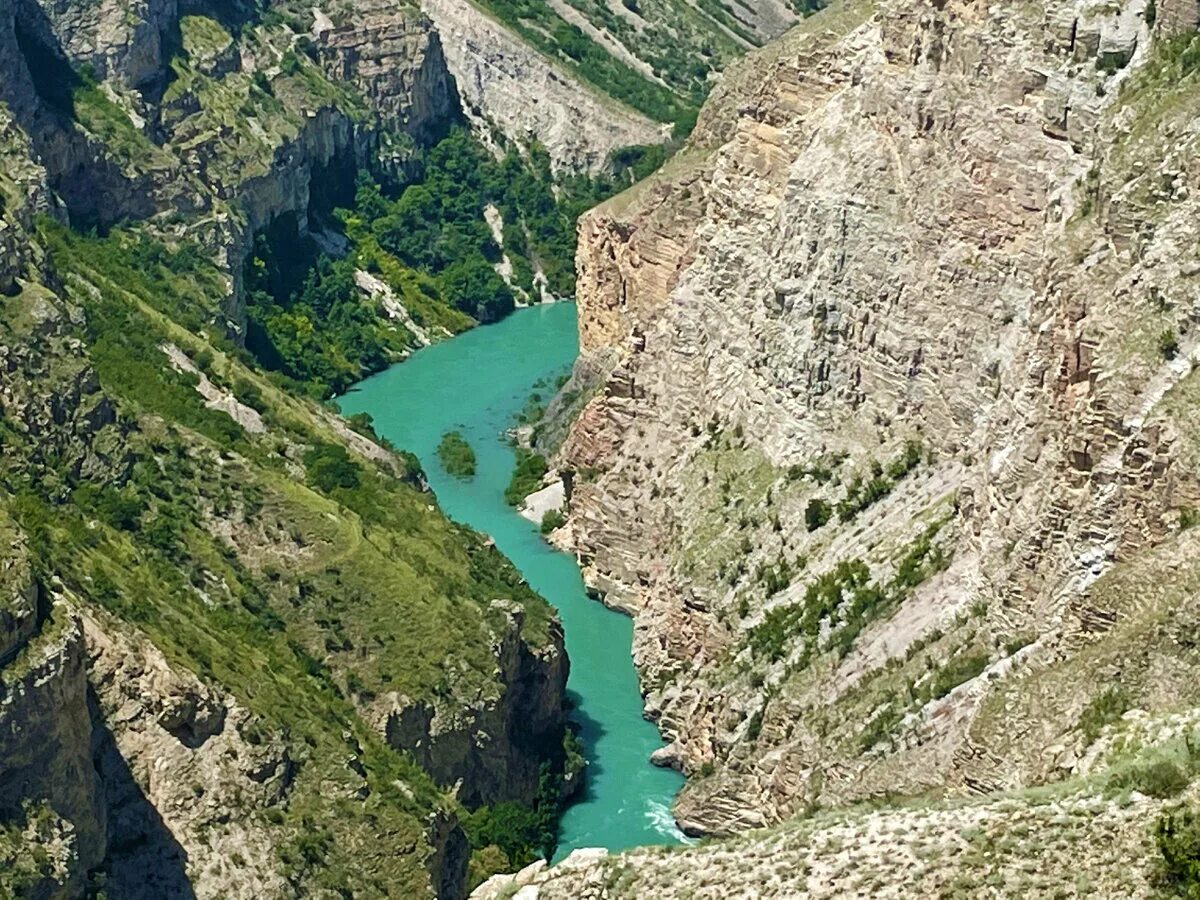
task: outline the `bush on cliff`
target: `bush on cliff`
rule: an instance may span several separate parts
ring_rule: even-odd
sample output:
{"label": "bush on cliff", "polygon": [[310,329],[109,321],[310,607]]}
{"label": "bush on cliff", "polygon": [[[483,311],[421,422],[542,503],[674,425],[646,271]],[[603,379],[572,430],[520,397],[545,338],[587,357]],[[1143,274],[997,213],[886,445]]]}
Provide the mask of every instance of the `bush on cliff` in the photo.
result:
{"label": "bush on cliff", "polygon": [[1181,807],[1163,813],[1156,822],[1154,833],[1156,843],[1161,859],[1161,873],[1164,880],[1175,895],[1191,898],[1200,898],[1200,811],[1190,807]]}

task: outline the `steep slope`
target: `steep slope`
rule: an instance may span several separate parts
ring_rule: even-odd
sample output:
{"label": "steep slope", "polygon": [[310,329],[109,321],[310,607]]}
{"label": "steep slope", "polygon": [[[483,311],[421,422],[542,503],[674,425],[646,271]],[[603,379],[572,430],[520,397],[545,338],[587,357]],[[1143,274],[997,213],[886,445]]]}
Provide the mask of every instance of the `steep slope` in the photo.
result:
{"label": "steep slope", "polygon": [[405,166],[413,148],[442,134],[457,115],[457,97],[429,23],[410,7],[361,23],[365,38],[341,29],[318,46],[279,9],[201,3],[21,4],[0,12],[0,434],[5,586],[0,653],[0,892],[34,896],[279,896],[352,892],[359,896],[461,896],[472,849],[458,821],[463,810],[499,803],[542,809],[564,764],[566,655],[555,615],[483,537],[446,520],[427,491],[415,460],[382,445],[362,421],[351,426],[257,369],[243,347],[242,262],[256,232],[281,220],[308,231],[360,165]]}
{"label": "steep slope", "polygon": [[659,760],[692,776],[675,809],[687,831],[720,835],[777,822],[809,809],[887,795],[968,794],[1018,788],[1090,771],[1100,732],[1128,710],[1155,721],[1193,714],[1195,690],[1193,533],[1197,478],[1191,435],[1197,255],[1197,72],[1194,3],[1004,3],[849,0],[820,13],[729,72],[704,110],[690,145],[659,175],[594,211],[580,224],[580,331],[585,353],[566,396],[587,399],[557,457],[571,487],[570,526],[559,535],[576,548],[598,596],[636,616],[635,651],[650,714],[672,743]]}
{"label": "steep slope", "polygon": [[576,77],[655,120],[668,123],[691,122],[715,75],[743,52],[780,35],[801,16],[824,5],[823,0],[803,0],[799,3],[765,0],[752,4],[722,0],[554,0],[545,4],[511,0],[480,0],[474,5],[485,10],[521,38]]}
{"label": "steep slope", "polygon": [[[36,241],[52,253],[45,274],[61,295],[29,281],[6,305],[4,501],[27,538],[37,585],[54,611],[4,668],[6,728],[5,813],[46,802],[78,837],[64,865],[72,896],[86,870],[118,896],[232,896],[339,888],[374,894],[461,893],[469,850],[454,820],[459,803],[536,802],[544,764],[562,757],[566,663],[561,632],[548,609],[482,539],[445,521],[408,463],[313,406],[296,400],[163,313],[220,297],[211,266],[173,272],[127,258],[141,243],[123,232],[95,242],[46,225]],[[415,709],[419,722],[401,731],[390,724]],[[61,766],[46,758],[47,745],[65,757]],[[424,770],[411,761],[433,750]],[[103,786],[87,800],[89,778]]]}
{"label": "steep slope", "polygon": [[468,115],[484,129],[494,127],[511,139],[535,138],[545,147],[558,170],[600,173],[606,169],[614,152],[624,147],[661,143],[668,130],[607,96],[599,89],[569,76],[566,70],[506,28],[504,24],[479,11],[467,0],[423,0],[422,9],[430,16],[442,38],[448,62]]}

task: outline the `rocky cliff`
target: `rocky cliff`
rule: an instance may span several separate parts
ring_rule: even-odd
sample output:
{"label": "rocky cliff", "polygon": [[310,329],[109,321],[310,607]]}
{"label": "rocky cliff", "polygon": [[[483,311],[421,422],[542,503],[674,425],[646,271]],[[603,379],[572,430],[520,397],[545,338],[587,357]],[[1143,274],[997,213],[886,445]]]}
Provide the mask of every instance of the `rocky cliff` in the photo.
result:
{"label": "rocky cliff", "polygon": [[[481,537],[446,521],[411,463],[251,369],[228,337],[241,331],[237,277],[254,232],[285,216],[307,229],[310,209],[326,208],[367,155],[402,166],[413,145],[437,137],[457,115],[458,99],[431,24],[414,9],[379,4],[279,19],[237,5],[26,3],[6,6],[0,16],[0,396],[5,452],[0,468],[0,508],[14,520],[0,624],[0,892],[34,896],[279,896],[336,891],[378,895],[460,897],[471,851],[459,819],[466,805],[535,799],[543,764],[561,765],[567,659],[554,615]],[[428,713],[427,732],[399,734],[379,711],[385,697],[399,697]],[[342,491],[313,479],[314,453],[339,457]],[[66,226],[148,217],[140,227],[87,237]],[[197,237],[216,260],[195,253]]]}
{"label": "rocky cliff", "polygon": [[1189,594],[1192,509],[1200,489],[1191,441],[1197,258],[1195,4],[1062,2],[1040,5],[850,0],[820,13],[728,73],[704,110],[691,144],[660,174],[588,215],[580,225],[579,324],[585,359],[606,360],[603,389],[580,413],[559,455],[573,486],[567,532],[598,595],[636,617],[635,652],[651,716],[671,743],[658,760],[692,776],[675,810],[689,832],[728,834],[831,804],[896,794],[974,794],[1076,777],[1096,754],[1094,714],[1117,684],[1120,708],[1155,720],[1192,713],[1194,651],[1171,636],[1197,615]]}
{"label": "rocky cliff", "polygon": [[556,621],[553,625],[552,639],[545,648],[533,648],[520,637],[525,613],[521,605],[496,599],[492,605],[504,616],[505,626],[492,645],[498,674],[488,693],[471,704],[445,705],[388,694],[378,708],[379,728],[390,745],[409,754],[441,784],[458,785],[457,797],[471,807],[513,800],[532,806],[538,797],[542,763],[557,755],[563,739],[564,717],[563,706],[568,668],[561,627]]}
{"label": "rocky cliff", "polygon": [[[35,580],[24,543],[9,521],[3,528],[3,599],[0,603],[0,724],[0,819],[6,827],[0,839],[0,889],[11,895],[34,896],[80,895],[90,870],[103,860],[107,841],[107,819],[101,784],[91,761],[91,724],[87,708],[84,641],[79,620],[65,605],[52,603]],[[29,859],[33,846],[41,848],[41,857]]]}
{"label": "rocky cliff", "polygon": [[491,123],[510,139],[540,141],[559,170],[598,173],[605,167],[613,151],[631,145],[659,143],[665,136],[663,128],[575,79],[466,0],[423,0],[422,8],[438,30],[467,115],[486,126]]}

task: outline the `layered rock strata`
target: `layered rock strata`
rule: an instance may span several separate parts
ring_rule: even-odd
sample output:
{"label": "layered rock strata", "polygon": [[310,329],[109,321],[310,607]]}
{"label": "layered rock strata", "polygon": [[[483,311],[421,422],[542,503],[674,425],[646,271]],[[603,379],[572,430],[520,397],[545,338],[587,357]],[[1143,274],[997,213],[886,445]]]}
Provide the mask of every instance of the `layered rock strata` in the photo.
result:
{"label": "layered rock strata", "polygon": [[[671,744],[658,761],[693,775],[675,810],[689,831],[726,833],[778,821],[811,806],[888,793],[965,792],[1034,783],[1070,772],[1090,739],[1079,732],[1080,713],[1121,672],[1133,703],[1154,711],[1189,703],[1190,691],[1167,701],[1150,676],[1161,668],[1177,673],[1188,654],[1167,640],[1130,655],[1109,629],[1171,614],[1179,517],[1199,493],[1188,431],[1195,290],[1196,92],[1179,83],[1176,43],[1156,42],[1143,3],[1058,2],[1044,7],[900,1],[836,4],[728,73],[703,112],[693,141],[664,172],[586,216],[580,227],[579,300],[583,362],[609,355],[605,389],[580,412],[558,460],[573,477],[570,531],[589,581],[605,601],[636,616],[635,657],[647,691],[647,710]],[[1165,586],[1152,599],[1130,595],[1120,573],[1140,564]],[[1061,693],[1039,710],[1037,680],[1053,678]]]}
{"label": "layered rock strata", "polygon": [[534,138],[546,148],[557,170],[599,172],[613,151],[626,146],[657,143],[665,138],[663,127],[586,87],[466,0],[423,0],[422,7],[441,37],[448,67],[456,82],[466,115],[493,124],[508,137],[523,143]]}

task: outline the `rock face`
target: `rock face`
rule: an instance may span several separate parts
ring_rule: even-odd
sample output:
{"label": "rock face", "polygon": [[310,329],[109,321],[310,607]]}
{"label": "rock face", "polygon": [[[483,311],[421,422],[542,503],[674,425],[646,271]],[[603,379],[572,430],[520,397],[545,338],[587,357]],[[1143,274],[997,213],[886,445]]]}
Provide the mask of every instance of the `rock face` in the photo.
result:
{"label": "rock face", "polygon": [[[172,668],[155,646],[109,620],[85,616],[89,679],[93,689],[92,723],[96,770],[103,781],[111,835],[106,862],[109,889],[121,896],[252,896],[277,895],[286,889],[274,859],[274,839],[264,821],[264,812],[283,801],[290,785],[292,764],[281,736],[267,734],[255,717],[190,674]],[[241,862],[230,865],[235,854]]]}
{"label": "rock face", "polygon": [[1143,3],[1059,2],[1030,7],[895,0],[832,7],[728,73],[703,112],[691,144],[660,174],[588,215],[580,225],[579,302],[583,366],[606,357],[606,387],[580,413],[556,462],[572,471],[571,530],[589,582],[609,603],[636,615],[634,656],[648,690],[647,711],[671,743],[663,758],[692,776],[675,809],[688,831],[726,833],[777,821],[810,806],[889,792],[976,791],[1055,778],[1091,740],[1079,730],[1081,712],[1120,672],[1134,704],[1158,712],[1190,699],[1163,700],[1151,672],[1177,671],[1189,654],[1165,640],[1143,650],[1122,649],[1111,623],[1154,621],[1179,592],[1128,593],[1132,566],[1155,584],[1179,583],[1178,515],[1199,493],[1190,437],[1196,228],[1196,90],[1176,87],[1170,52],[1153,45]]}
{"label": "rock face", "polygon": [[354,84],[368,98],[386,126],[410,135],[420,143],[435,139],[458,114],[459,107],[454,85],[443,55],[441,38],[426,19],[385,0],[360,0],[353,16],[347,23],[334,27],[315,26],[326,72],[336,81]]}
{"label": "rock face", "polygon": [[409,754],[442,785],[458,785],[457,797],[471,808],[510,799],[530,805],[537,799],[542,761],[557,754],[565,725],[564,703],[568,667],[561,626],[553,622],[550,643],[542,649],[533,648],[520,636],[525,611],[517,604],[498,600],[492,606],[504,615],[507,624],[493,645],[498,673],[495,686],[505,686],[493,696],[482,697],[474,704],[451,704],[449,709],[438,709],[425,702],[414,703],[393,694],[378,706],[379,729],[393,747]]}
{"label": "rock face", "polygon": [[1200,28],[1200,3],[1195,0],[1161,0],[1157,10],[1158,26],[1164,34],[1171,35],[1191,32]]}
{"label": "rock face", "polygon": [[34,581],[21,539],[5,522],[0,577],[0,725],[0,823],[19,822],[27,818],[30,810],[43,805],[60,823],[55,841],[30,837],[28,846],[17,850],[16,859],[28,854],[36,843],[51,853],[53,864],[26,886],[32,896],[74,896],[82,893],[88,871],[104,859],[107,835],[107,819],[101,783],[92,765],[90,748],[91,724],[87,710],[84,642],[79,620],[63,605],[51,604]]}
{"label": "rock face", "polygon": [[613,150],[630,145],[657,143],[665,137],[662,127],[582,85],[465,0],[422,0],[422,10],[433,20],[468,116],[493,122],[507,137],[523,142],[533,138],[544,144],[556,169],[597,172],[604,166]]}
{"label": "rock face", "polygon": [[176,0],[104,0],[98,3],[87,0],[38,0],[40,9],[69,57],[90,67],[98,79],[115,78],[132,87],[143,87],[162,79],[164,71],[164,43],[168,31],[177,25],[178,7]]}

